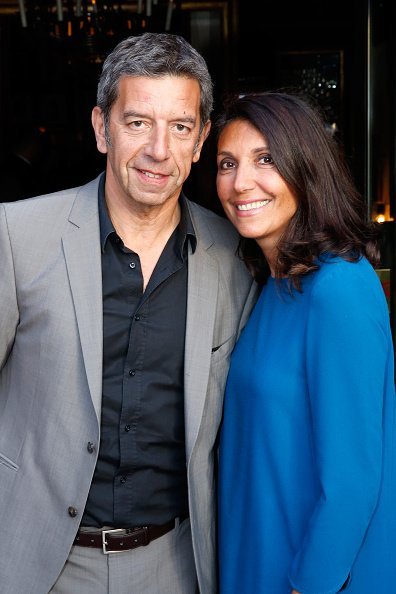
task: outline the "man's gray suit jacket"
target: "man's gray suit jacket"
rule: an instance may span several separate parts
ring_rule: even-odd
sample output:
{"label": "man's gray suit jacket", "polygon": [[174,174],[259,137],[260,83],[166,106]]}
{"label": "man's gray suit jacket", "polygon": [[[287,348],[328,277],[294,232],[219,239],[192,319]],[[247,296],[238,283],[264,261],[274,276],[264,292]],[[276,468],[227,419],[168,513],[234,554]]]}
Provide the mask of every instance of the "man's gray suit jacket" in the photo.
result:
{"label": "man's gray suit jacket", "polygon": [[[99,444],[102,385],[102,292],[100,238],[98,212],[98,183],[97,179],[84,186],[20,202],[0,204],[0,586],[1,594],[45,594],[51,589],[64,565],[80,523],[95,467],[98,448],[87,447],[88,443]],[[256,298],[256,289],[244,265],[235,255],[238,237],[227,221],[193,203],[187,202],[197,237],[197,248],[188,261],[188,298],[185,347],[185,418],[190,512],[194,553],[201,594],[216,593],[215,542],[216,531],[214,466],[216,438],[221,417],[223,394],[231,350]]]}

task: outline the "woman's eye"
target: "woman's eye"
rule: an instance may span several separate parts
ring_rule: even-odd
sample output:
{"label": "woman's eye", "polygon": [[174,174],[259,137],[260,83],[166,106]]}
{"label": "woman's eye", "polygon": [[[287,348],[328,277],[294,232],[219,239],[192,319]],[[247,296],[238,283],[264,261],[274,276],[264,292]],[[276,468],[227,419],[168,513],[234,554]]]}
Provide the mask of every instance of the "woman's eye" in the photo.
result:
{"label": "woman's eye", "polygon": [[224,160],[220,162],[219,167],[220,170],[227,170],[233,168],[234,164],[232,161],[228,160]]}
{"label": "woman's eye", "polygon": [[258,160],[260,164],[267,166],[273,166],[274,164],[274,162],[270,154],[266,154],[261,156],[260,156]]}

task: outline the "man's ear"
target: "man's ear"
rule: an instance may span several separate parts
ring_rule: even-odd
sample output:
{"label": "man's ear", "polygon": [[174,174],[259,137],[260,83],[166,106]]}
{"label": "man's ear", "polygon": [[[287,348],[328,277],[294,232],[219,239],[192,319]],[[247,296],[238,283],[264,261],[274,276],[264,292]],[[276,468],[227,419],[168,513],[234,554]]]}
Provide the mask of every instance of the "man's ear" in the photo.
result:
{"label": "man's ear", "polygon": [[91,120],[93,128],[95,133],[97,148],[100,153],[107,154],[107,144],[105,134],[105,129],[103,113],[99,107],[95,106],[92,111]]}
{"label": "man's ear", "polygon": [[194,152],[192,161],[195,163],[199,160],[202,148],[203,145],[209,134],[211,127],[211,122],[209,119],[204,126],[197,142],[197,145]]}

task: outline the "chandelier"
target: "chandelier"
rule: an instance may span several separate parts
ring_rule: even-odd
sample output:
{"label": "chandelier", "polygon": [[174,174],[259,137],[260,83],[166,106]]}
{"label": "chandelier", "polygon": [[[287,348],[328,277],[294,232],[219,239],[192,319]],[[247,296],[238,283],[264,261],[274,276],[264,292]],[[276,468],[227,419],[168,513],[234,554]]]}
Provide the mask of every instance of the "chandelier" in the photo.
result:
{"label": "chandelier", "polygon": [[100,59],[101,49],[128,35],[142,33],[148,30],[156,32],[173,30],[175,16],[180,6],[180,0],[136,0],[129,2],[116,2],[100,0],[18,0],[20,23],[23,30],[47,35],[55,40],[64,44],[74,45],[78,44],[85,48],[88,53]]}

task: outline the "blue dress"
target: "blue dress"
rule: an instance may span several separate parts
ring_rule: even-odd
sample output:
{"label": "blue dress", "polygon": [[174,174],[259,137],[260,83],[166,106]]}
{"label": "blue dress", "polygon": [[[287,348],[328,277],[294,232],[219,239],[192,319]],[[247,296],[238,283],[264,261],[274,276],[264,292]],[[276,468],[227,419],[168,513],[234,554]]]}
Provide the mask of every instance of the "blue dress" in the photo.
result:
{"label": "blue dress", "polygon": [[262,293],[233,353],[226,391],[224,417],[220,440],[219,477],[219,557],[221,594],[290,594],[292,587],[304,594],[334,594],[348,581],[344,594],[396,594],[396,465],[394,359],[387,304],[377,275],[365,258],[353,264],[338,258],[327,258],[318,271],[304,278],[301,293],[288,294],[286,280],[278,282],[270,278]]}

